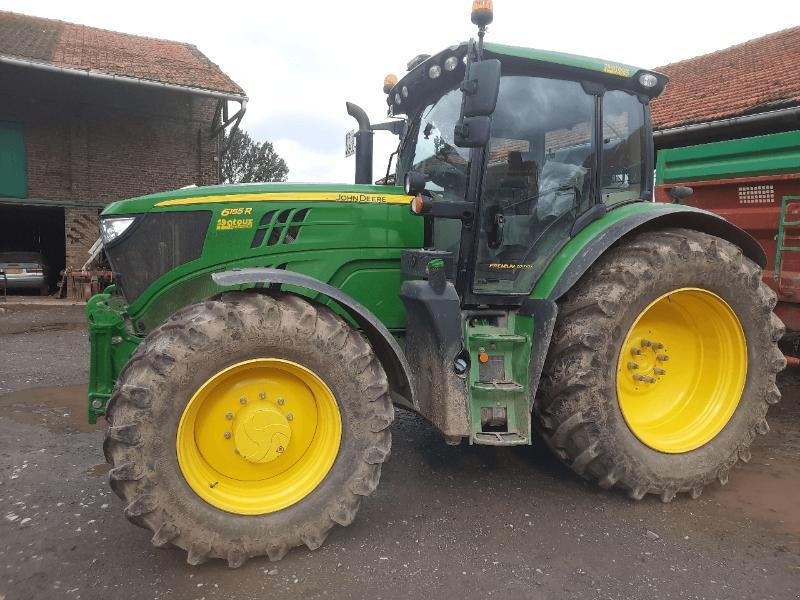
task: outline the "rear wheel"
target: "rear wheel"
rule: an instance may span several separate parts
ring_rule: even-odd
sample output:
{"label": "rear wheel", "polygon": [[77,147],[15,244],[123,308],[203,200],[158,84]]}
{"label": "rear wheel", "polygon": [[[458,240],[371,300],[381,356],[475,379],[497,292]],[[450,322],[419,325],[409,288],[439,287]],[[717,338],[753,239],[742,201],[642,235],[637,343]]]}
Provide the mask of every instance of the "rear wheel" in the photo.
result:
{"label": "rear wheel", "polygon": [[698,497],[704,486],[716,479],[725,484],[730,468],[740,459],[749,461],[749,447],[756,433],[767,433],[767,406],[780,400],[774,377],[786,364],[776,345],[785,328],[772,312],[776,295],[761,282],[761,271],[733,245],[716,237],[689,230],[676,229],[640,234],[620,244],[601,257],[560,303],[559,314],[535,407],[536,422],[545,440],[574,471],[604,487],[621,486],[636,500],[651,492],[668,501],[684,490]]}
{"label": "rear wheel", "polygon": [[364,338],[328,309],[289,295],[276,298],[265,295],[238,292],[182,309],[145,339],[124,369],[108,407],[108,428],[104,449],[113,467],[109,474],[112,488],[126,503],[125,514],[133,523],[152,530],[155,546],[175,545],[186,550],[188,563],[197,564],[214,557],[226,559],[231,567],[239,566],[249,557],[267,554],[272,561],[282,558],[290,548],[303,544],[313,550],[320,546],[334,524],[347,525],[354,519],[362,497],[370,494],[378,484],[382,462],[388,458],[393,412],[384,371]]}

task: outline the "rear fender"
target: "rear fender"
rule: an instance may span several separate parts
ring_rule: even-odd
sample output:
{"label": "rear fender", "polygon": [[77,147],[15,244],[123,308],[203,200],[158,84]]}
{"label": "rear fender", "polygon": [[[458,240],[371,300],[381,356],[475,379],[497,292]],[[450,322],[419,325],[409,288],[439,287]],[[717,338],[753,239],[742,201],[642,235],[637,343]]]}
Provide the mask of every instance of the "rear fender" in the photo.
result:
{"label": "rear fender", "polygon": [[[743,254],[763,268],[766,264],[766,255],[756,240],[748,233],[714,213],[682,205],[649,205],[653,208],[632,214],[613,221],[615,211],[610,211],[605,218],[594,223],[602,226],[601,221],[611,221],[598,233],[587,228],[572,239],[553,260],[530,297],[555,301],[565,294],[596,261],[612,246],[623,238],[640,232],[675,227],[687,228],[717,236],[734,244],[742,250]],[[549,273],[554,266],[559,269],[561,273]]]}
{"label": "rear fender", "polygon": [[529,298],[522,305],[519,313],[534,316],[536,330],[529,374],[531,389],[534,394],[539,383],[558,313],[557,300],[573,287],[588,269],[610,248],[625,237],[641,232],[674,227],[681,227],[711,234],[726,240],[738,246],[746,256],[763,268],[766,264],[766,255],[756,240],[746,232],[716,214],[683,205],[668,205],[638,204],[613,210],[575,235],[553,259]]}
{"label": "rear fender", "polygon": [[294,291],[302,293],[306,299],[321,295],[332,301],[346,313],[360,328],[368,339],[387,375],[395,404],[411,410],[416,410],[411,371],[404,354],[394,337],[379,319],[370,311],[354,299],[337,288],[308,276],[284,270],[265,268],[246,268],[212,274],[213,283],[224,290],[242,289],[242,286],[254,286],[263,290],[278,289],[283,285],[288,285],[293,289],[283,291],[290,293]]}

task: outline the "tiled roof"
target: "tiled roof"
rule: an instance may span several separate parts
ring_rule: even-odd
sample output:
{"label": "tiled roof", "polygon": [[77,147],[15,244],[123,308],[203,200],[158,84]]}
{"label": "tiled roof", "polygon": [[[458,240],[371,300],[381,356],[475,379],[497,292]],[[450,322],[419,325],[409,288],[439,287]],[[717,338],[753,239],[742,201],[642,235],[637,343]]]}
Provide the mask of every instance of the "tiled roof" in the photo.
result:
{"label": "tiled roof", "polygon": [[36,61],[56,66],[140,79],[237,95],[244,95],[242,88],[230,79],[224,72],[193,45],[185,43],[138,36],[53,20],[0,11],[0,56]]}
{"label": "tiled roof", "polygon": [[654,129],[665,129],[687,124],[705,122],[747,114],[757,113],[800,104],[800,26],[773,33],[723,50],[654,69],[669,75],[670,81],[664,93],[652,102]]}

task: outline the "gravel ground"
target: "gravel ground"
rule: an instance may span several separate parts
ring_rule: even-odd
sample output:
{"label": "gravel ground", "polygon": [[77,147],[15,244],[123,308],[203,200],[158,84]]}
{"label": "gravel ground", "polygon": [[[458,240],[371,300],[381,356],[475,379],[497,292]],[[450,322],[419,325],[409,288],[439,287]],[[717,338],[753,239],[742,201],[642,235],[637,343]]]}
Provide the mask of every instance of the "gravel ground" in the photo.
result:
{"label": "gravel ground", "polygon": [[416,416],[400,411],[393,429],[393,453],[376,494],[366,501],[352,527],[335,530],[319,551],[296,550],[276,564],[259,558],[234,571],[217,561],[198,567],[187,566],[182,551],[153,549],[147,532],[126,522],[120,501],[107,488],[101,429],[84,423],[87,343],[81,307],[11,306],[0,318],[0,600],[39,598],[206,598],[260,598],[275,594],[285,598],[571,598],[592,599],[722,598],[796,599],[800,595],[800,383],[791,377],[781,378],[784,401],[770,412],[771,433],[754,444],[752,461],[733,470],[728,486],[711,486],[697,502],[682,496],[666,506],[653,497],[635,504],[615,492],[603,492],[575,477],[538,444],[528,448],[447,447],[434,429]]}

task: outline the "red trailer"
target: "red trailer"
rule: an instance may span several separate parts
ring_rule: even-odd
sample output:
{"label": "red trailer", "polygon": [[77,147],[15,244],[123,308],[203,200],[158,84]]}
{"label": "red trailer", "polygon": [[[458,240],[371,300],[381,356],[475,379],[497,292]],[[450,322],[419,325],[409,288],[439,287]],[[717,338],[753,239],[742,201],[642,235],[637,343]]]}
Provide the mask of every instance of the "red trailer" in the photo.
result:
{"label": "red trailer", "polygon": [[[656,180],[656,202],[680,202],[715,212],[750,233],[761,245],[768,257],[763,279],[778,295],[779,303],[775,311],[786,324],[789,340],[794,340],[795,348],[800,341],[800,131],[782,133],[658,151]],[[690,187],[695,191],[687,198],[676,200],[672,192],[675,187]]]}

